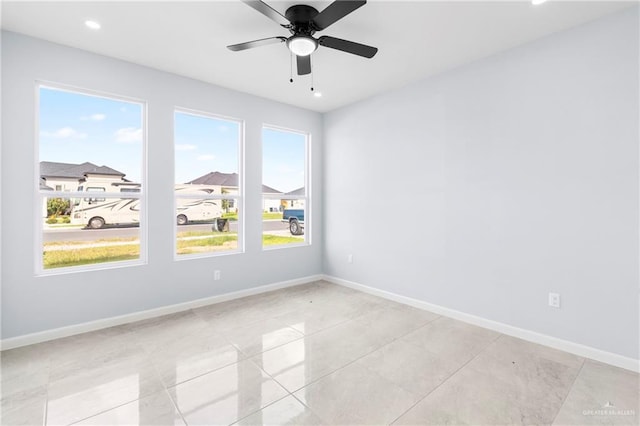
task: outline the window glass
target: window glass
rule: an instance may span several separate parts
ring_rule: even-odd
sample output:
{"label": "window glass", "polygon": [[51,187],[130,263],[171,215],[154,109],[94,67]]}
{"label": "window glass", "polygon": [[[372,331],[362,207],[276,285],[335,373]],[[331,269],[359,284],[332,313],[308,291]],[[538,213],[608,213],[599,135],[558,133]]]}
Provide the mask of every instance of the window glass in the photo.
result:
{"label": "window glass", "polygon": [[241,123],[207,114],[188,111],[175,111],[175,206],[176,228],[176,252],[177,256],[190,255],[207,255],[242,251],[242,247],[240,235],[242,230],[242,217],[240,209],[242,196],[242,180],[240,166],[241,134]]}
{"label": "window glass", "polygon": [[[141,213],[144,200],[141,193],[143,172],[144,138],[144,105],[140,103],[40,86],[39,91],[39,164],[40,178],[37,190],[42,203],[40,207],[42,256],[37,269],[42,271],[54,268],[65,268],[141,259]],[[134,197],[120,198],[123,187],[136,187],[139,193]]]}
{"label": "window glass", "polygon": [[308,204],[307,177],[308,135],[301,133],[265,127],[262,134],[263,146],[263,165],[262,206],[263,232],[262,239],[264,248],[293,245],[308,242],[308,233],[310,221],[307,209]]}

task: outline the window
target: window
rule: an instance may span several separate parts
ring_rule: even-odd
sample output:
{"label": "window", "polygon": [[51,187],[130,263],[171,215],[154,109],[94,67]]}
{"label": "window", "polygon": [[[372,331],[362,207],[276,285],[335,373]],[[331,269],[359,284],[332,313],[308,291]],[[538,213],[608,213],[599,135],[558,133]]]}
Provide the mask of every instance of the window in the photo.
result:
{"label": "window", "polygon": [[[145,259],[143,242],[145,201],[143,192],[145,139],[144,103],[40,85],[38,89],[39,121],[38,156],[38,214],[37,273],[47,273],[60,268],[74,270],[90,269],[97,266],[138,263]],[[140,192],[129,193],[123,198],[119,187],[124,184],[136,186]]]}
{"label": "window", "polygon": [[263,248],[279,247],[293,245],[298,245],[310,242],[309,237],[310,223],[308,190],[308,166],[309,138],[307,134],[270,127],[265,127],[262,132],[263,148],[262,210],[263,220]]}
{"label": "window", "polygon": [[242,215],[243,183],[241,167],[242,127],[241,122],[214,116],[209,114],[177,109],[175,113],[174,139],[175,149],[175,212],[176,224],[175,253],[180,258],[238,252],[242,251]]}

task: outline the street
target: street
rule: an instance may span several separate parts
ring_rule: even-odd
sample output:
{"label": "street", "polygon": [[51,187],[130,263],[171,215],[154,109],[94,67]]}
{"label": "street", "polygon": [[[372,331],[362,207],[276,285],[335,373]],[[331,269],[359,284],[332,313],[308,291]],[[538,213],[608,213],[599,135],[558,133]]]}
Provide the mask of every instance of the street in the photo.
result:
{"label": "street", "polygon": [[[43,242],[80,241],[94,241],[100,239],[129,238],[139,236],[139,228],[135,226],[120,226],[118,227],[108,227],[101,229],[92,229],[72,228],[44,229],[43,236]],[[263,231],[288,231],[288,224],[284,223],[279,220],[265,220],[263,223]],[[211,231],[212,224],[189,224],[178,227],[178,232],[197,231]],[[237,233],[237,222],[230,222],[230,232]]]}

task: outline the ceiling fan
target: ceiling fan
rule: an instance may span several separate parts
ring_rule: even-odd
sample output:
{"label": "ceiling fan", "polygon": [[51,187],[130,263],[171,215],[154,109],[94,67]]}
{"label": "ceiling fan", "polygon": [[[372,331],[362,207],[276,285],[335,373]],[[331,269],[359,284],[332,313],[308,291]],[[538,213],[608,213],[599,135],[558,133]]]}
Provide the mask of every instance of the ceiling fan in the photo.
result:
{"label": "ceiling fan", "polygon": [[328,6],[321,12],[308,5],[295,5],[288,8],[284,16],[261,0],[241,0],[246,4],[274,21],[284,28],[288,29],[292,35],[288,37],[279,36],[226,46],[233,51],[240,51],[271,44],[280,43],[285,43],[289,49],[296,57],[298,75],[311,74],[311,55],[319,46],[323,46],[368,58],[372,58],[377,52],[377,48],[354,42],[329,36],[322,36],[317,39],[313,37],[314,33],[323,30],[365,4],[367,0],[336,0]]}

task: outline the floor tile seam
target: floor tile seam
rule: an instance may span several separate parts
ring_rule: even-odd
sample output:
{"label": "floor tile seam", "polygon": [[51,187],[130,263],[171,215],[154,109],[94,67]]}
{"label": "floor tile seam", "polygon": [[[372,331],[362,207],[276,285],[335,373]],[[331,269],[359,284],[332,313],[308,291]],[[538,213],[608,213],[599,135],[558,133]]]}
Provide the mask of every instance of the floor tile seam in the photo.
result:
{"label": "floor tile seam", "polygon": [[353,319],[349,318],[348,318],[341,321],[339,322],[334,324],[317,330],[307,334],[303,333],[305,337],[315,336],[317,334],[324,331],[329,330],[340,325],[342,325],[350,321],[354,321]]}
{"label": "floor tile seam", "polygon": [[[274,320],[280,323],[289,328],[291,328],[297,332],[301,332],[295,329],[288,324],[278,319],[279,313],[278,316],[269,316],[257,319],[249,322],[238,327],[239,328],[251,327],[257,324],[265,322],[267,320]],[[205,328],[211,330],[213,319],[207,319],[203,318],[202,320],[206,322]],[[227,336],[224,332],[219,331],[215,331],[215,333],[221,336]]]}
{"label": "floor tile seam", "polygon": [[[465,368],[483,352],[481,351],[471,358],[448,376],[448,377],[426,394],[423,398],[420,399],[414,404],[390,423],[392,425],[419,404],[426,399],[438,389],[450,380],[454,376],[458,374],[461,370]],[[492,340],[487,346],[491,344],[500,337],[501,333],[497,337]],[[433,354],[433,352],[426,350],[430,353]]]}
{"label": "floor tile seam", "polygon": [[328,376],[337,372],[349,366],[366,357],[387,345],[392,343],[398,339],[393,339],[393,340],[371,350],[353,360],[350,361],[343,365],[332,370],[294,390],[290,391],[283,385],[274,377],[270,375],[269,376],[288,391],[292,395],[297,392],[308,386],[312,385]]}
{"label": "floor tile seam", "polygon": [[43,416],[43,426],[46,426],[47,424],[48,410],[48,402],[49,398],[48,393],[48,385],[47,383],[46,394],[44,399]]}
{"label": "floor tile seam", "polygon": [[[40,388],[44,389],[44,399],[47,399],[48,390],[50,378],[50,371],[48,366],[46,374],[46,379],[43,380],[40,385],[33,386],[8,394],[3,391],[3,389],[7,384],[0,381],[0,401],[4,401],[14,397],[18,395],[33,392]],[[16,377],[12,378],[5,381],[15,381],[22,382],[21,377],[22,379],[23,375],[19,375]]]}
{"label": "floor tile seam", "polygon": [[227,336],[227,335],[220,333],[218,333],[219,337],[221,337],[227,344],[235,349],[240,355],[244,355],[246,357],[243,359],[248,359],[249,357],[250,356],[246,356]]}
{"label": "floor tile seam", "polygon": [[[511,337],[503,333],[499,333],[499,335],[489,343],[480,351],[474,357],[474,359],[484,353],[490,347],[496,344],[501,338],[506,337]],[[570,370],[574,370],[575,368],[565,363],[549,359],[535,354],[536,353],[529,353],[538,359],[543,359],[550,362],[558,364]],[[578,375],[582,370],[587,358],[576,356],[582,359],[582,361],[578,370]],[[500,359],[492,355],[487,353],[486,357],[487,356],[495,360],[500,361]],[[569,352],[561,351],[567,353]]]}
{"label": "floor tile seam", "polygon": [[[585,362],[586,358],[578,355],[575,355],[565,351],[557,350],[560,352],[572,355],[580,359],[580,366],[577,367],[568,363],[561,361],[556,360],[536,353],[531,351],[523,351],[532,357],[535,361],[536,364],[540,361],[544,361],[561,366],[569,370],[581,370]],[[487,353],[486,356],[491,358],[499,362],[505,361],[494,355]],[[495,344],[497,344],[497,340],[487,347],[488,348],[483,349],[483,352],[488,349]],[[502,334],[500,338],[509,336]],[[532,343],[531,341],[526,343]]]}
{"label": "floor tile seam", "polygon": [[166,395],[173,406],[176,410],[183,422],[185,426],[188,425],[186,419],[171,395],[167,388],[163,389]]}
{"label": "floor tile seam", "polygon": [[247,359],[249,361],[261,371],[265,374],[279,386],[287,392],[287,394],[293,396],[293,392],[291,391],[281,383],[272,375],[268,372],[260,365],[251,359]]}
{"label": "floor tile seam", "polygon": [[[430,354],[442,359],[442,354],[441,354],[412,341],[404,339],[409,333],[399,337],[398,340],[402,340],[402,341],[412,345],[430,353]],[[502,333],[496,332],[498,335],[492,339],[476,354],[468,361],[471,361],[481,354],[489,347],[495,343],[499,338],[503,336]],[[430,322],[417,329],[413,331],[416,331],[428,325],[433,321]]]}
{"label": "floor tile seam", "polygon": [[[331,329],[344,324],[350,321],[356,321],[352,318],[347,318],[339,322],[323,328],[317,330],[307,334],[297,330],[295,330],[301,333],[302,333],[305,338],[308,337],[314,336],[320,333]],[[268,351],[263,351],[266,352]]]}
{"label": "floor tile seam", "polygon": [[625,376],[633,376],[632,380],[640,381],[640,373],[635,371],[609,364],[603,361],[599,361],[595,359],[591,358],[585,357],[585,364],[591,364],[595,368],[600,370],[605,369],[612,370],[618,374]]}
{"label": "floor tile seam", "polygon": [[550,424],[552,425],[554,424],[556,419],[562,410],[565,405],[568,398],[574,388],[575,384],[580,376],[584,367],[586,363],[586,359],[584,357],[580,367],[569,388],[552,420]]}
{"label": "floor tile seam", "polygon": [[286,390],[288,394],[271,402],[267,404],[263,407],[261,407],[254,411],[238,419],[229,425],[232,426],[237,425],[238,423],[247,418],[273,405],[279,402],[288,397],[293,395]]}
{"label": "floor tile seam", "polygon": [[[161,376],[159,377],[161,382],[163,386],[167,391],[170,389],[189,382],[220,370],[245,361],[251,361],[250,358],[244,358],[237,361],[229,363],[224,365],[194,376],[182,381],[169,385],[165,383]],[[254,365],[256,364],[252,362]]]}
{"label": "floor tile seam", "polygon": [[[368,315],[376,311],[372,311],[356,315],[357,316],[347,318],[337,323],[324,328],[320,329],[308,334],[305,334],[305,337],[311,336],[315,335],[319,333],[344,324],[350,321],[355,322],[362,324],[364,324],[358,320],[363,316]],[[437,317],[430,320],[422,324],[418,327],[400,336],[401,337],[406,335],[423,327],[441,317],[439,314]],[[394,308],[381,308],[376,310],[392,309]]]}
{"label": "floor tile seam", "polygon": [[292,394],[290,395],[297,401],[305,407],[314,414],[317,418],[321,420],[323,425],[330,425],[330,422],[326,422],[324,418],[321,416],[308,405],[301,400],[296,395]]}
{"label": "floor tile seam", "polygon": [[300,334],[304,337],[305,335],[305,333],[301,332],[302,331],[296,329],[289,324],[283,321],[277,316],[278,317],[272,317],[268,319],[275,321],[284,326]]}
{"label": "floor tile seam", "polygon": [[388,309],[392,309],[394,308],[386,307],[381,306],[383,305],[378,305],[378,306],[371,310],[367,312],[361,313],[349,318],[350,319],[355,321],[362,317],[366,315],[369,315],[378,311],[383,311]]}
{"label": "floor tile seam", "polygon": [[243,355],[246,357],[243,359],[249,359],[260,355],[269,351],[274,350],[281,347],[291,343],[293,343],[303,339],[308,336],[303,335],[298,337],[297,337],[293,340],[283,343],[277,345],[265,350],[251,354],[248,354],[241,350],[239,347],[232,343],[231,344],[235,349]]}
{"label": "floor tile seam", "polygon": [[[148,354],[144,344],[140,343],[136,343],[121,353],[115,352],[104,352],[100,349],[97,356],[91,357],[92,354],[85,354],[83,361],[90,360],[88,361],[94,363],[98,361],[102,362],[102,366],[109,366],[121,362],[132,363],[141,362],[148,358]],[[77,363],[77,360],[66,358],[62,360],[51,361],[49,368],[49,374],[50,376],[55,373],[66,368],[69,368],[69,364]]]}
{"label": "floor tile seam", "polygon": [[410,334],[418,331],[430,325],[436,321],[442,318],[447,318],[442,315],[438,315],[437,317],[430,320],[418,327],[407,333],[403,335],[398,337],[398,340],[402,339],[402,340],[415,346],[420,346],[407,340],[404,340],[404,336],[405,337]]}
{"label": "floor tile seam", "polygon": [[[124,406],[128,404],[139,400],[146,397],[167,390],[163,388],[163,389],[151,393],[143,396],[140,398],[136,398],[108,408],[92,414],[86,417],[76,420],[71,422],[66,424],[70,426],[99,415],[103,414],[107,412]],[[45,425],[49,424],[47,422]]]}
{"label": "floor tile seam", "polygon": [[47,425],[48,410],[49,400],[49,394],[50,376],[50,372],[48,377],[47,382],[45,386],[45,395],[44,399],[43,416],[43,426]]}
{"label": "floor tile seam", "polygon": [[[400,389],[412,395],[418,401],[423,398],[421,394],[407,388],[403,384],[384,376],[377,371],[366,366],[360,363],[359,363],[364,357],[354,362],[356,364],[371,374],[374,375],[385,382],[391,383]],[[397,341],[395,340],[377,350],[381,350],[387,346]],[[370,355],[374,352],[372,352],[366,356],[365,357]]]}
{"label": "floor tile seam", "polygon": [[423,323],[419,326],[415,328],[409,330],[393,338],[393,342],[399,340],[408,335],[426,326],[437,319],[441,317],[439,315],[438,317],[427,321],[428,322]]}

